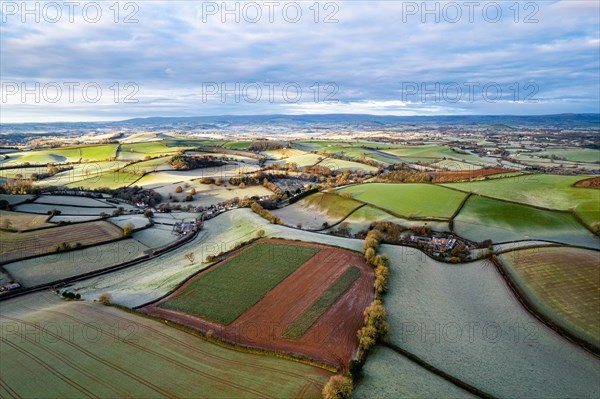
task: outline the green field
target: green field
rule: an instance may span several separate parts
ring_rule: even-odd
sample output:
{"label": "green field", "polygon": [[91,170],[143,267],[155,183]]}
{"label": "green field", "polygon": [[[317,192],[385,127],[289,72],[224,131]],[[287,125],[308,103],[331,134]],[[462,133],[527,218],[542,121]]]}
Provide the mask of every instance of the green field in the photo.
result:
{"label": "green field", "polygon": [[80,187],[88,189],[107,188],[114,189],[125,186],[128,186],[137,181],[141,177],[134,174],[114,171],[109,171],[98,175],[66,184],[67,187],[79,188]]}
{"label": "green field", "polygon": [[52,149],[35,151],[30,151],[14,153],[9,154],[7,159],[2,161],[2,165],[10,164],[14,164],[16,165],[26,163],[44,165],[48,163],[55,163],[78,162],[81,157],[80,148],[56,148]]}
{"label": "green field", "polygon": [[481,241],[485,239],[490,239],[495,242],[500,242],[529,239],[540,239],[587,246],[595,248],[600,244],[600,240],[594,236],[569,213],[556,211],[548,211],[517,204],[481,197],[474,195],[468,199],[465,205],[454,220],[454,231],[461,236],[476,241]]}
{"label": "green field", "polygon": [[331,373],[322,369],[300,363],[268,356],[250,354],[221,347],[159,322],[111,307],[84,301],[62,301],[54,294],[42,293],[3,302],[0,318],[2,327],[0,372],[2,379],[0,386],[0,397],[21,397],[26,398],[59,397],[71,398],[88,397],[114,398],[121,397],[144,398],[183,397],[236,398],[249,397],[288,397],[311,398],[320,397],[321,390]]}
{"label": "green field", "polygon": [[582,338],[599,346],[600,342],[600,252],[566,247],[544,247],[518,250],[499,255],[500,260],[531,301],[548,317]]}
{"label": "green field", "polygon": [[480,163],[485,162],[480,158],[471,154],[465,153],[459,150],[455,150],[447,146],[435,145],[420,145],[418,146],[407,146],[390,150],[382,150],[385,152],[394,155],[411,162],[421,161],[425,163],[430,163],[448,158],[461,161]]}
{"label": "green field", "polygon": [[174,170],[174,169],[169,162],[170,156],[165,157],[161,157],[144,161],[138,162],[127,166],[122,169],[122,171],[130,173],[138,173],[143,171],[147,172],[151,172],[159,170],[163,171],[166,170]]}
{"label": "green field", "polygon": [[[553,149],[540,152],[535,152],[530,155],[537,156],[546,156],[550,157],[554,155],[559,158],[563,158],[569,161],[578,162],[596,163],[600,163],[600,151],[592,149]],[[556,160],[555,162],[560,163],[560,160]]]}
{"label": "green field", "polygon": [[375,205],[408,218],[424,218],[428,217],[447,218],[451,217],[464,199],[466,194],[435,185],[425,184],[401,184],[369,183],[371,184],[356,185],[341,189],[339,192],[350,192],[355,199]]}
{"label": "green field", "polygon": [[315,248],[285,244],[259,243],[252,246],[191,282],[172,298],[157,306],[196,315],[225,324],[229,324],[260,300],[272,289],[319,251]]}
{"label": "green field", "polygon": [[81,155],[82,161],[89,161],[110,159],[116,157],[116,152],[119,144],[108,144],[106,145],[95,146],[85,147],[81,147]]}
{"label": "green field", "polygon": [[290,325],[289,325],[284,333],[284,336],[291,339],[298,339],[302,337],[314,323],[318,320],[320,316],[328,310],[336,301],[360,276],[360,271],[356,266],[349,269],[323,293],[321,297],[304,312]]}
{"label": "green field", "polygon": [[587,223],[600,222],[600,190],[594,189],[572,187],[574,183],[590,176],[529,175],[508,178],[473,182],[443,184],[449,187],[502,199],[554,209],[566,210],[573,208]]}

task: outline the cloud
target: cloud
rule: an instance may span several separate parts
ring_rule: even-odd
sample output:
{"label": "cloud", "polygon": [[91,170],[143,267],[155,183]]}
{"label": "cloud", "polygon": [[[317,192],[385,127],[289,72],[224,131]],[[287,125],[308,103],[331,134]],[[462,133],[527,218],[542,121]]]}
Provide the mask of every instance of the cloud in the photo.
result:
{"label": "cloud", "polygon": [[[229,14],[222,13],[222,2],[158,1],[133,3],[137,8],[125,9],[121,2],[117,21],[109,3],[102,3],[103,18],[92,24],[76,12],[73,24],[64,19],[56,23],[21,23],[20,16],[5,16],[8,21],[1,23],[0,70],[3,82],[63,82],[98,83],[105,87],[133,82],[139,87],[139,103],[135,106],[106,102],[101,109],[88,104],[18,103],[3,104],[2,120],[55,118],[61,115],[77,119],[161,115],[199,115],[237,113],[330,112],[443,113],[504,113],[597,112],[600,92],[599,67],[600,7],[597,2],[575,1],[564,2],[521,2],[516,15],[512,2],[502,3],[502,18],[492,23],[482,14],[486,1],[475,10],[473,23],[463,7],[461,19],[453,24],[442,11],[450,2],[427,3],[429,8],[438,3],[438,15],[406,14],[407,2],[370,1],[322,2],[315,9],[313,2],[298,2],[302,12],[298,22],[290,22],[291,8],[284,14],[285,1],[274,10],[271,23],[266,3],[258,1],[262,13],[259,22],[248,21],[256,14],[244,14],[244,3],[227,2]],[[505,89],[533,82],[538,88],[540,104],[471,102],[403,103],[403,82],[422,84],[477,83],[482,85],[497,83]],[[235,85],[298,84],[306,94],[300,102],[272,101],[202,101],[202,89],[206,83]],[[337,105],[314,101],[312,87],[321,87],[335,84]],[[207,14],[207,4],[217,5],[217,12]],[[125,23],[124,18],[130,14],[139,22]],[[538,23],[525,23],[526,18],[537,19]],[[328,16],[339,22],[324,23]]]}

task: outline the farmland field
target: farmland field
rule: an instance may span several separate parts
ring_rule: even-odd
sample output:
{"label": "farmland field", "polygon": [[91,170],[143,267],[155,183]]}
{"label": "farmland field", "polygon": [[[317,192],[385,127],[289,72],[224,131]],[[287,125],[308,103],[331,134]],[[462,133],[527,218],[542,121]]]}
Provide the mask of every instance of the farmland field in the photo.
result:
{"label": "farmland field", "polygon": [[474,155],[453,150],[453,149],[445,146],[431,145],[424,145],[420,146],[411,146],[382,151],[413,162],[419,160],[426,163],[431,163],[449,158],[456,160],[477,163],[483,163],[482,159]]}
{"label": "farmland field", "polygon": [[38,257],[7,264],[2,266],[15,278],[26,287],[30,287],[54,282],[63,279],[111,267],[141,257],[148,248],[134,239],[127,239],[77,250]]}
{"label": "farmland field", "polygon": [[16,260],[24,257],[37,256],[54,252],[56,246],[62,243],[68,243],[73,247],[78,243],[85,245],[92,245],[120,238],[123,236],[122,230],[114,225],[104,221],[96,221],[83,224],[62,226],[35,231],[19,233],[10,233],[0,231],[0,242],[2,245],[0,249],[0,262],[6,262]]}
{"label": "farmland field", "polygon": [[323,223],[334,224],[362,205],[360,202],[331,193],[315,193],[293,204],[272,212],[282,220],[287,225],[295,227],[299,225],[307,229],[318,229],[323,228]]}
{"label": "farmland field", "polygon": [[586,340],[600,347],[600,252],[566,247],[547,247],[539,248],[523,249],[505,253],[499,256],[500,260],[531,301],[549,318]]}
{"label": "farmland field", "polygon": [[539,239],[586,246],[596,248],[600,245],[600,240],[582,225],[568,212],[548,211],[517,204],[481,197],[474,195],[469,198],[464,206],[454,220],[454,229],[459,235],[472,240],[479,241],[490,239],[495,242],[529,239]]}
{"label": "farmland field", "polygon": [[160,303],[159,307],[196,315],[225,324],[229,324],[260,300],[273,288],[310,258],[318,253],[318,249],[288,245],[267,243],[257,243],[199,278],[195,279],[174,297],[164,302]]}
{"label": "farmland field", "polygon": [[[95,303],[76,301],[66,302],[47,292],[4,302],[1,318],[2,337],[0,369],[3,379],[0,395],[6,397],[12,394],[22,397],[81,397],[85,396],[106,397],[264,397],[317,397],[331,373],[322,369],[292,361],[234,351],[207,342],[195,336],[168,326],[162,323]],[[26,329],[30,332],[26,337],[19,332]]]}
{"label": "farmland field", "polygon": [[106,205],[98,202],[99,207],[93,208],[55,204],[48,204],[34,202],[30,203],[27,203],[16,206],[15,209],[20,212],[24,212],[45,215],[54,210],[60,210],[63,215],[84,215],[97,216],[102,213],[111,214],[116,208],[101,205]]}
{"label": "farmland field", "polygon": [[107,172],[87,178],[66,184],[66,187],[90,189],[105,188],[114,189],[125,186],[128,186],[136,182],[140,177],[133,174],[114,171],[107,171]]}
{"label": "farmland field", "polygon": [[125,162],[115,161],[107,161],[103,162],[93,162],[81,164],[74,164],[72,169],[61,172],[47,178],[34,182],[35,185],[48,185],[63,186],[83,180],[90,180],[94,178],[99,178],[101,175],[109,173],[125,165]]}
{"label": "farmland field", "polygon": [[21,203],[33,198],[35,196],[31,195],[18,195],[4,194],[0,194],[0,200],[6,200],[9,204],[13,205]]}
{"label": "farmland field", "polygon": [[301,338],[306,332],[317,320],[360,276],[360,269],[353,267],[349,269],[332,285],[328,289],[313,305],[298,317],[293,323],[288,326],[284,332],[284,336],[288,338],[297,339]]}
{"label": "farmland field", "polygon": [[[222,252],[230,251],[239,242],[244,242],[256,237],[258,231],[263,230],[268,234],[274,231],[274,226],[247,209],[241,209],[225,213],[205,222],[204,227],[194,239],[179,248],[125,269],[114,272],[109,275],[95,277],[73,284],[85,299],[94,299],[104,292],[110,292],[115,303],[130,307],[136,307],[149,302],[154,301],[172,291],[186,278],[212,264],[204,261],[209,254],[215,256]],[[153,241],[151,229],[166,227],[169,231],[162,231],[158,234],[166,234],[171,237],[171,227],[155,225],[154,227],[134,233],[134,238],[139,239],[148,246],[154,247],[163,243]],[[183,255],[192,252],[195,257],[195,261],[192,265]]]}
{"label": "farmland field", "polygon": [[[183,285],[181,289],[155,304],[144,307],[140,311],[184,324],[201,331],[211,330],[217,336],[242,345],[304,355],[337,367],[347,367],[357,344],[357,331],[363,323],[363,310],[372,301],[373,269],[365,264],[361,254],[318,245],[287,241],[271,240],[256,245],[264,244],[287,247],[286,254],[277,260],[282,265],[295,259],[298,252],[317,249],[319,252],[269,291],[266,295],[228,325],[222,324],[163,307],[162,305],[186,294],[195,282],[202,280],[221,267],[204,272]],[[296,339],[288,339],[283,335],[288,326],[292,325],[307,312],[311,312],[317,302],[319,307],[329,305],[312,325],[308,325],[305,333]],[[338,287],[331,288],[349,269],[358,268],[360,276],[335,302],[326,303],[319,300],[328,292],[338,291]],[[236,287],[241,279],[253,279],[253,274],[240,276],[236,275],[234,284],[227,289],[233,293],[240,292]],[[211,301],[228,294],[215,294],[206,301]],[[203,307],[202,302],[197,302],[192,312]],[[235,254],[227,262],[235,262],[240,255]],[[307,286],[314,287],[308,291],[297,288]],[[279,273],[272,270],[266,278]],[[190,293],[198,298],[196,292]],[[254,268],[262,267],[257,264]]]}
{"label": "farmland field", "polygon": [[81,147],[81,159],[83,162],[90,161],[110,159],[115,158],[118,144],[106,144],[108,145],[93,146],[89,146]]}
{"label": "farmland field", "polygon": [[447,186],[488,196],[512,201],[555,209],[566,210],[572,208],[588,223],[600,221],[600,190],[572,187],[576,182],[586,178],[582,176],[534,175],[525,175],[516,177],[486,181],[447,184]]}
{"label": "farmland field", "polygon": [[418,365],[391,349],[381,346],[376,346],[369,354],[365,365],[362,371],[362,377],[352,394],[352,398],[362,399],[383,398],[476,398],[460,388]]}
{"label": "farmland field", "polygon": [[452,216],[466,196],[464,193],[446,189],[442,187],[426,184],[399,184],[372,183],[352,186],[338,190],[342,193],[347,192],[352,193],[352,198],[372,204],[393,212],[401,216],[412,218],[425,218],[429,217],[448,218]]}
{"label": "farmland field", "polygon": [[36,165],[45,165],[49,163],[57,163],[78,162],[81,158],[81,153],[79,148],[55,148],[55,149],[10,153],[6,159],[0,161],[3,166],[23,164],[27,162]]}
{"label": "farmland field", "polygon": [[47,215],[36,215],[0,210],[0,228],[14,230],[23,231],[43,227],[54,226],[50,223],[47,223],[49,216]]}
{"label": "farmland field", "polygon": [[112,205],[97,199],[81,196],[48,195],[40,195],[33,203],[40,204],[51,204],[63,206],[64,205],[68,206],[72,205],[74,206],[96,208],[102,207],[111,208],[116,208]]}
{"label": "farmland field", "polygon": [[[372,222],[379,221],[387,221],[404,226],[411,227],[418,227],[426,225],[437,231],[450,231],[448,222],[444,221],[426,221],[412,220],[396,217],[383,210],[368,205],[358,209],[350,214],[344,221],[348,226],[353,234],[364,230],[368,230]],[[337,226],[332,228],[333,229],[337,229]]]}
{"label": "farmland field", "polygon": [[[600,163],[600,151],[592,149],[554,149],[545,151],[532,153],[531,155],[538,156],[546,156],[550,157],[554,155],[559,158],[563,158],[570,161],[581,162]],[[560,160],[555,161],[560,163]]]}
{"label": "farmland field", "polygon": [[[390,341],[434,366],[496,397],[521,398],[562,398],[566,397],[597,398],[600,392],[600,370],[597,357],[566,340],[542,324],[518,302],[495,267],[490,263],[479,261],[458,266],[438,262],[411,248],[382,245],[380,251],[388,256],[391,264],[389,290],[385,297],[391,331]],[[470,359],[461,362],[455,359]]]}

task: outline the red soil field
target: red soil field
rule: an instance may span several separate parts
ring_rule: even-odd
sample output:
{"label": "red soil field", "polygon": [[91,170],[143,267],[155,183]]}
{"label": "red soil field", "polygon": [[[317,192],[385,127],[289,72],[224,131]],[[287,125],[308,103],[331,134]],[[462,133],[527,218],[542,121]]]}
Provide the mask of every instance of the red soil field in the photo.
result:
{"label": "red soil field", "polygon": [[494,168],[492,169],[466,170],[458,171],[447,171],[435,172],[431,173],[432,178],[432,182],[437,183],[445,183],[466,180],[479,177],[502,173],[513,172],[507,169]]}
{"label": "red soil field", "polygon": [[[257,303],[228,326],[187,314],[154,306],[177,295],[194,280],[203,276],[206,272],[201,273],[189,281],[169,296],[151,305],[138,309],[142,313],[177,322],[206,333],[210,330],[215,335],[228,341],[244,346],[294,354],[308,357],[346,370],[358,344],[357,331],[363,324],[363,311],[374,299],[373,292],[374,272],[364,261],[362,255],[353,252],[321,245],[282,240],[262,240],[268,242],[307,246],[321,248],[320,252],[300,267],[284,280]],[[292,323],[322,295],[344,272],[352,266],[358,267],[362,274],[354,283],[308,330],[299,340],[286,339],[282,336],[288,325]]]}
{"label": "red soil field", "polygon": [[576,187],[595,188],[600,188],[600,177],[596,177],[592,178],[586,179],[576,182],[575,185]]}

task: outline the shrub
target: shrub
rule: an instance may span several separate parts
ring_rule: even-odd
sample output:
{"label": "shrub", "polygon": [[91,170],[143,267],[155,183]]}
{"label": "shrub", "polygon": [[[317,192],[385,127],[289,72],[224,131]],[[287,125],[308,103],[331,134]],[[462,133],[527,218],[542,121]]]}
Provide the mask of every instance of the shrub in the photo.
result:
{"label": "shrub", "polygon": [[110,305],[112,302],[112,295],[109,293],[103,293],[98,297],[98,301],[104,305]]}
{"label": "shrub", "polygon": [[130,222],[128,223],[127,223],[123,229],[123,236],[126,237],[130,237],[132,234],[134,230],[135,226]]}
{"label": "shrub", "polygon": [[261,230],[258,231],[256,235],[257,238],[261,238],[265,236],[265,231],[261,229]]}
{"label": "shrub", "polygon": [[322,395],[324,399],[346,399],[350,398],[352,392],[353,386],[352,380],[348,377],[341,375],[334,375],[328,380],[327,384],[323,387]]}
{"label": "shrub", "polygon": [[152,210],[150,209],[146,209],[144,212],[144,216],[148,218],[153,217],[154,215]]}

